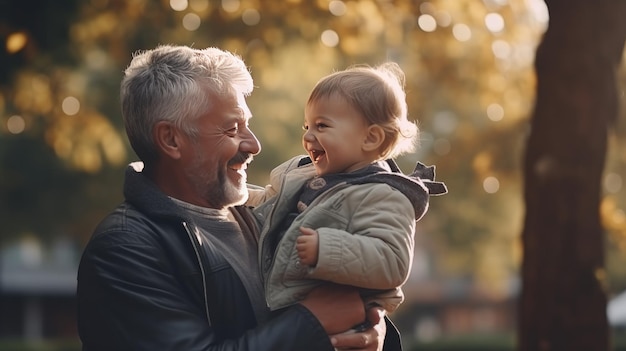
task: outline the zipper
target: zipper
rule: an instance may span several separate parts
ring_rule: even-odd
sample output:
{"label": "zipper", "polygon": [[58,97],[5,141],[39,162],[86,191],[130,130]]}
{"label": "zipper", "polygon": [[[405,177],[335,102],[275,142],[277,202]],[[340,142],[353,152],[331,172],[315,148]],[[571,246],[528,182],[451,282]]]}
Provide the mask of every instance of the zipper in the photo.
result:
{"label": "zipper", "polygon": [[209,310],[207,291],[206,284],[206,275],[201,259],[200,254],[197,243],[198,239],[194,240],[194,235],[191,231],[187,223],[188,222],[183,221],[182,224],[192,244],[193,249],[197,259],[201,273],[202,280],[203,294],[206,315],[209,326],[212,326]]}

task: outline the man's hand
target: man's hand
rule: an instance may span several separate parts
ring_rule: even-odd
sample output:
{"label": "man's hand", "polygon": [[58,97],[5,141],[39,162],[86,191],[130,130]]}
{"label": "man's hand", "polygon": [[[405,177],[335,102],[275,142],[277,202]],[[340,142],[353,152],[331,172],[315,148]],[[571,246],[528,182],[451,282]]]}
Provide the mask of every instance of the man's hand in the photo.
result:
{"label": "man's hand", "polygon": [[315,230],[308,228],[301,227],[300,230],[301,234],[296,240],[296,249],[301,263],[304,265],[313,267],[316,266],[318,259],[318,252],[319,248],[318,236],[319,234]]}
{"label": "man's hand", "polygon": [[364,321],[366,317],[364,304],[358,292],[357,288],[329,283],[316,288],[309,293],[300,303],[310,311],[317,318],[327,334],[331,335],[347,331],[353,326],[358,324]]}
{"label": "man's hand", "polygon": [[367,318],[373,326],[373,327],[362,332],[337,334],[331,336],[331,341],[334,347],[338,350],[350,350],[373,351],[382,351],[386,332],[386,324],[384,318],[385,314],[385,310],[379,307],[369,308],[367,315]]}

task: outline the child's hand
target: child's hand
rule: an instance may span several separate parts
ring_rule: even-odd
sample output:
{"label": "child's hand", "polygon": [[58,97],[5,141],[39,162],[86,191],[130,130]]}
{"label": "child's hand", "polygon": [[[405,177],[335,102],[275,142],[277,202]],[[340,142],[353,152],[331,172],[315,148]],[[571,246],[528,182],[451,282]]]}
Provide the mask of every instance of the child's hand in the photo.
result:
{"label": "child's hand", "polygon": [[296,249],[299,257],[302,264],[310,266],[316,266],[318,259],[318,234],[315,230],[308,228],[300,227],[301,235],[297,238],[296,243]]}

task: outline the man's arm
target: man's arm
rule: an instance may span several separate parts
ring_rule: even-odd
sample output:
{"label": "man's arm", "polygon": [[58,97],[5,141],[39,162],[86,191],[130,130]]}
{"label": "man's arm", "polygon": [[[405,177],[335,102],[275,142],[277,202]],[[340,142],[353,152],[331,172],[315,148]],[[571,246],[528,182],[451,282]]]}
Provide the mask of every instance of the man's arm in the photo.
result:
{"label": "man's arm", "polygon": [[145,350],[248,350],[252,351],[307,350],[333,350],[328,333],[344,330],[364,319],[363,305],[358,294],[347,291],[321,292],[314,294],[302,305],[295,305],[268,322],[246,331],[234,339],[222,340],[208,324],[202,307],[190,300],[189,291],[184,290],[173,271],[168,267],[158,244],[144,238],[134,243],[115,244],[116,238],[122,237],[127,238],[131,234],[118,232],[89,247],[84,255],[79,272],[79,330],[85,351],[122,349]]}

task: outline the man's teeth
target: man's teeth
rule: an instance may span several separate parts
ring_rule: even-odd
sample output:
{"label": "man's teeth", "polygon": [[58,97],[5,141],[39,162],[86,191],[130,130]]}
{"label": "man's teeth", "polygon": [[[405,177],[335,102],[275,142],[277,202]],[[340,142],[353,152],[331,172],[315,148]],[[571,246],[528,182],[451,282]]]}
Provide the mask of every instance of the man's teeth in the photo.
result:
{"label": "man's teeth", "polygon": [[247,169],[247,163],[243,163],[245,164],[236,165],[232,165],[231,168],[232,169],[236,171],[243,171]]}

